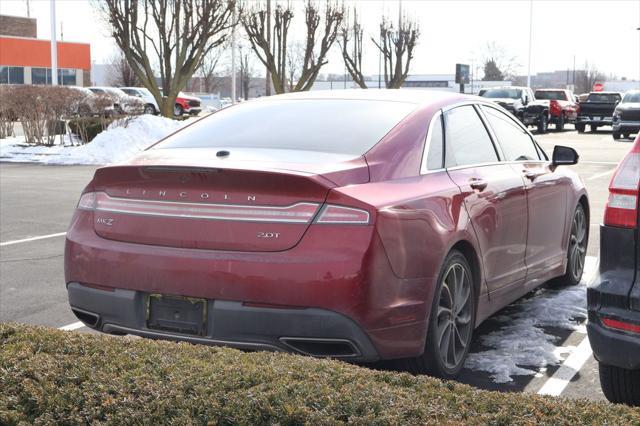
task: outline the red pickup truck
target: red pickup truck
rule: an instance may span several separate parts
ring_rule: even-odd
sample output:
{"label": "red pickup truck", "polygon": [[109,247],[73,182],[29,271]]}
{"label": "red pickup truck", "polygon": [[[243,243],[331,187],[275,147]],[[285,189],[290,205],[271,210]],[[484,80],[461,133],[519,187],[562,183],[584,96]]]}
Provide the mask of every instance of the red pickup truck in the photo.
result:
{"label": "red pickup truck", "polygon": [[563,89],[539,89],[535,91],[535,97],[537,101],[547,103],[549,107],[549,122],[555,125],[556,130],[560,131],[564,129],[565,124],[570,123],[575,125],[576,123],[580,107],[571,91]]}
{"label": "red pickup truck", "polygon": [[193,96],[189,96],[179,91],[174,107],[174,116],[181,116],[186,113],[187,114],[196,115],[200,113],[202,109],[201,106],[201,99]]}

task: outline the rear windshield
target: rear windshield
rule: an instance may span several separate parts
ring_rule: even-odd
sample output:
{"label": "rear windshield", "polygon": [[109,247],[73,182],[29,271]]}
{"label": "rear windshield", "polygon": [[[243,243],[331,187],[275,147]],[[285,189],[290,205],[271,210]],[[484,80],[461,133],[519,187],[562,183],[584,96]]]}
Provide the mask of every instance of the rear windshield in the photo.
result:
{"label": "rear windshield", "polygon": [[489,98],[502,98],[521,99],[521,89],[488,89],[481,94],[482,97]]}
{"label": "rear windshield", "polygon": [[595,102],[610,103],[614,103],[620,100],[621,96],[616,93],[590,93],[587,99],[587,102]]}
{"label": "rear windshield", "polygon": [[624,95],[622,102],[625,103],[640,103],[640,92],[632,92]]}
{"label": "rear windshield", "polygon": [[566,92],[562,91],[536,91],[535,94],[536,99],[545,100],[567,100]]}
{"label": "rear windshield", "polygon": [[201,120],[169,137],[153,148],[254,148],[313,151],[359,156],[365,153],[406,116],[418,106],[414,104],[399,102],[362,100],[332,100],[306,99],[304,100],[265,100],[251,101],[221,110]]}

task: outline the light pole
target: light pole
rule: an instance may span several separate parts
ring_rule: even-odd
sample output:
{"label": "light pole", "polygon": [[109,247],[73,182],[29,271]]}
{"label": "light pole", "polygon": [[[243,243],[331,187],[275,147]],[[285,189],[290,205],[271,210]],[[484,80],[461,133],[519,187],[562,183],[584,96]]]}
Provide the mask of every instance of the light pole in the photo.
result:
{"label": "light pole", "polygon": [[531,87],[531,60],[532,40],[532,26],[533,18],[532,20],[533,10],[533,0],[530,0],[530,8],[529,37],[528,60],[527,83],[527,87]]}
{"label": "light pole", "polygon": [[57,65],[57,51],[56,28],[55,4],[55,0],[50,0],[50,9],[51,31],[51,43],[50,47],[51,51],[51,83],[54,87],[58,84]]}

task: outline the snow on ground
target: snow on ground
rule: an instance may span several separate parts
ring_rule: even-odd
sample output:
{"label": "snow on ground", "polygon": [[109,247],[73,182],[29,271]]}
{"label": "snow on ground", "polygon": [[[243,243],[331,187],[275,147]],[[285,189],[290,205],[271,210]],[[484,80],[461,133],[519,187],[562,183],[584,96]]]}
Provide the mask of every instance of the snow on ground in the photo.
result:
{"label": "snow on ground", "polygon": [[587,257],[582,282],[577,286],[558,289],[539,289],[534,296],[519,301],[510,306],[506,314],[495,316],[490,320],[499,322],[499,329],[480,337],[480,344],[491,349],[469,354],[465,367],[477,371],[484,371],[490,374],[495,383],[511,382],[514,375],[536,375],[540,370],[548,365],[559,364],[562,360],[562,355],[570,352],[573,347],[558,347],[553,343],[559,338],[546,332],[543,327],[551,327],[577,331],[580,327],[579,323],[587,319],[586,298],[586,285],[596,273],[597,265],[597,257]]}
{"label": "snow on ground", "polygon": [[[0,140],[0,161],[21,162],[34,162],[48,164],[105,164],[121,162],[133,156],[169,134],[192,122],[192,120],[178,121],[150,115],[144,115],[132,119],[125,127],[113,122],[107,129],[96,136],[92,142],[81,146],[57,145],[51,147],[26,145],[23,136],[4,139]],[[65,136],[65,144],[69,139]]]}

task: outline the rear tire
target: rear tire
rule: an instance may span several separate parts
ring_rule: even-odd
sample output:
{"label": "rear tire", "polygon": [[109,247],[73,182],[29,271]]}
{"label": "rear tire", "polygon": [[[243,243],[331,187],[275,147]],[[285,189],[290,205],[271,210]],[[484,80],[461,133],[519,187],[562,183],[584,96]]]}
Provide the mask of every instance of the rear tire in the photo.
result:
{"label": "rear tire", "polygon": [[606,398],[613,403],[622,403],[635,406],[640,406],[640,370],[628,370],[617,367],[599,363],[599,374],[602,390]]}
{"label": "rear tire", "polygon": [[583,124],[575,124],[575,127],[578,133],[584,133],[585,131],[585,125]]}
{"label": "rear tire", "polygon": [[551,281],[550,284],[557,287],[564,286],[573,286],[579,284],[583,275],[589,234],[587,216],[584,208],[582,204],[578,203],[574,214],[570,231],[567,253],[567,268],[564,275]]}
{"label": "rear tire", "polygon": [[624,135],[623,133],[623,137],[626,139],[629,139],[630,138],[630,134],[629,133],[625,133]]}
{"label": "rear tire", "polygon": [[555,130],[558,131],[562,131],[564,130],[565,120],[565,116],[562,114],[561,114],[555,126]]}
{"label": "rear tire", "polygon": [[594,125],[590,125],[590,128],[591,132],[597,132],[598,126]]}
{"label": "rear tire", "polygon": [[455,379],[463,366],[470,348],[475,324],[476,300],[472,271],[466,258],[460,251],[452,250],[445,260],[441,269],[432,305],[424,353],[420,356],[407,360],[409,370],[418,374],[428,374],[447,379]]}
{"label": "rear tire", "polygon": [[612,135],[614,140],[618,140],[621,139],[621,134],[617,132],[613,132]]}
{"label": "rear tire", "polygon": [[182,117],[184,113],[184,110],[181,105],[177,104],[174,107],[174,116],[178,117]]}
{"label": "rear tire", "polygon": [[144,114],[153,115],[157,114],[156,113],[155,107],[152,105],[151,104],[147,104],[144,108]]}
{"label": "rear tire", "polygon": [[547,132],[548,126],[548,121],[546,113],[543,113],[540,117],[537,124],[537,131],[539,134],[543,134]]}

